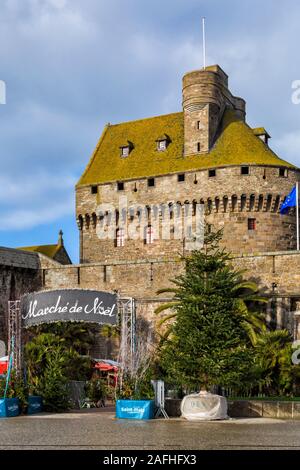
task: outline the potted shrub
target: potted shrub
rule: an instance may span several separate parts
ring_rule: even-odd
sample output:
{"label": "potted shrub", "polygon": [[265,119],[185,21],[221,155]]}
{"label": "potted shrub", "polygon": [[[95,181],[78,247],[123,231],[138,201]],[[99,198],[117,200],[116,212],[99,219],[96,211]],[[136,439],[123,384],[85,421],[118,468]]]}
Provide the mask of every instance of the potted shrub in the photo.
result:
{"label": "potted shrub", "polygon": [[37,395],[29,395],[28,397],[28,401],[27,414],[31,415],[34,414],[42,412],[42,397]]}
{"label": "potted shrub", "polygon": [[141,420],[154,418],[155,407],[154,396],[154,391],[150,381],[146,378],[140,380],[137,387],[135,385],[135,381],[129,376],[123,377],[122,386],[118,389],[116,404],[116,417],[123,419],[137,419]]}
{"label": "potted shrub", "polygon": [[120,356],[121,356],[116,389],[116,418],[139,419],[150,419],[154,418],[155,407],[154,396],[154,391],[151,382],[154,358],[153,337],[154,333],[142,319],[138,319],[136,325],[136,333],[135,350],[130,355],[123,351],[121,346]]}
{"label": "potted shrub", "polygon": [[16,394],[16,390],[14,387],[14,382],[10,381],[7,384],[7,377],[4,376],[0,381],[0,418],[13,417],[20,415],[20,400]]}

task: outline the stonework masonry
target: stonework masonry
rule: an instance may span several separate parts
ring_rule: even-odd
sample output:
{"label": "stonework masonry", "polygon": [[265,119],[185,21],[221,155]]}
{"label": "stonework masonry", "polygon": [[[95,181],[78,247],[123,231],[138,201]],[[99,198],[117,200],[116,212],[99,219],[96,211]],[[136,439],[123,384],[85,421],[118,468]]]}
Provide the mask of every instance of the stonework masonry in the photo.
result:
{"label": "stonework masonry", "polygon": [[232,109],[239,118],[245,120],[245,101],[232,95],[228,89],[228,77],[219,66],[213,66],[201,71],[190,72],[183,77],[183,99],[184,121],[184,152],[185,156],[197,153],[205,153],[209,151],[216,140],[221,119],[226,108]]}
{"label": "stonework masonry", "polygon": [[[96,263],[68,266],[62,266],[52,267],[44,271],[44,283],[43,288],[47,289],[58,288],[74,288],[79,286],[83,288],[90,288],[109,291],[117,291],[121,297],[134,297],[137,302],[137,315],[143,315],[147,320],[155,323],[156,319],[154,311],[157,306],[169,300],[169,298],[157,295],[157,290],[163,287],[168,287],[172,285],[171,281],[185,269],[181,259],[170,261],[158,259],[152,261],[142,260],[135,262]],[[300,312],[300,253],[295,251],[288,251],[284,252],[264,253],[254,255],[248,255],[231,258],[234,267],[246,270],[245,276],[257,282],[266,296],[269,300],[266,310],[268,321],[272,321],[279,327],[287,327],[295,337],[300,337],[300,324],[298,325],[298,320]]]}
{"label": "stonework masonry", "polygon": [[43,278],[45,269],[61,266],[59,263],[41,254],[9,248],[0,247],[0,339],[7,344],[8,322],[8,300],[19,300],[23,294],[30,292],[42,290],[44,282]]}
{"label": "stonework masonry", "polygon": [[[194,203],[203,204],[206,222],[215,228],[224,230],[223,244],[230,251],[236,254],[251,253],[265,251],[286,250],[295,248],[295,216],[291,214],[283,216],[279,214],[280,205],[299,177],[299,170],[288,169],[285,177],[280,177],[278,167],[251,166],[248,175],[241,175],[241,166],[217,168],[215,177],[209,177],[208,170],[186,173],[184,183],[178,182],[177,174],[156,177],[156,186],[148,188],[146,179],[135,180],[125,182],[123,191],[118,191],[116,182],[98,186],[98,194],[92,195],[89,186],[77,188],[77,219],[80,231],[81,249],[81,262],[86,263],[101,261],[152,259],[160,257],[172,258],[184,253],[184,240],[174,240],[173,236],[168,240],[157,240],[153,245],[146,245],[143,238],[136,240],[127,240],[124,247],[116,247],[114,239],[100,240],[97,234],[97,226],[107,223],[97,211],[99,204],[108,204],[115,210],[119,210],[120,198],[126,196],[128,207],[135,206],[134,212],[127,214],[128,224],[134,223],[140,232],[137,212],[148,206],[153,208],[162,204],[171,209],[173,204],[180,203],[183,207],[188,203],[192,212]],[[162,217],[151,211],[149,221],[158,228],[158,237],[160,238],[163,223]],[[248,218],[256,218],[256,230],[248,231]]]}

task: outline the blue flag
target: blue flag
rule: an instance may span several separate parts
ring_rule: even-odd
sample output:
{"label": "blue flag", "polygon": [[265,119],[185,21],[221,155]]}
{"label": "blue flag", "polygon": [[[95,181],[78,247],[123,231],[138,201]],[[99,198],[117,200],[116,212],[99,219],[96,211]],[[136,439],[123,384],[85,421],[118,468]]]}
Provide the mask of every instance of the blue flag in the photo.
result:
{"label": "blue flag", "polygon": [[289,194],[285,199],[281,206],[280,210],[280,214],[284,214],[288,213],[289,208],[292,207],[296,207],[297,203],[296,199],[296,195],[297,191],[296,192],[296,187],[295,185]]}

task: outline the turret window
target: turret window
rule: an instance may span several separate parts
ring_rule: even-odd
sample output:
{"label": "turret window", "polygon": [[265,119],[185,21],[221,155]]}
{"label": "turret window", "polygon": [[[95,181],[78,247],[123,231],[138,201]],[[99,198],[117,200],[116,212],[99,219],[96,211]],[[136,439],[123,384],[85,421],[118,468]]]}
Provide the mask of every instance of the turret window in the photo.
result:
{"label": "turret window", "polygon": [[185,180],[185,174],[184,173],[182,174],[178,174],[178,182],[184,182]]}
{"label": "turret window", "polygon": [[93,185],[92,187],[91,185],[91,194],[97,194],[98,192],[98,186],[97,185]]}
{"label": "turret window", "polygon": [[241,175],[249,175],[249,166],[242,166],[241,169]]}
{"label": "turret window", "polygon": [[118,191],[123,191],[124,189],[124,182],[119,182],[118,181],[117,186]]}
{"label": "turret window", "polygon": [[288,175],[288,170],[284,168],[279,168],[279,176],[282,177],[287,177]]}
{"label": "turret window", "polygon": [[208,171],[208,176],[211,177],[215,177],[216,175],[216,170],[214,169],[212,169]]}
{"label": "turret window", "polygon": [[147,183],[148,185],[148,187],[153,187],[155,186],[155,182],[154,178],[149,178]]}
{"label": "turret window", "polygon": [[197,145],[197,152],[200,152],[201,148],[200,142],[198,142]]}

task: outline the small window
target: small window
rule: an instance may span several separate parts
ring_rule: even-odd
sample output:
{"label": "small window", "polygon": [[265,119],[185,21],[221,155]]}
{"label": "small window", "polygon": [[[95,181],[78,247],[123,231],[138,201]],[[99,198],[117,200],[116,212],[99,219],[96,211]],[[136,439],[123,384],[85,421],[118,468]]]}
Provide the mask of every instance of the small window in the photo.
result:
{"label": "small window", "polygon": [[92,187],[91,185],[91,194],[97,194],[98,192],[98,186],[97,185],[93,185]]}
{"label": "small window", "polygon": [[210,234],[212,233],[212,225],[211,224],[207,224],[206,226],[207,230],[207,233]]}
{"label": "small window", "polygon": [[118,181],[117,186],[118,191],[123,191],[124,189],[124,182],[119,182]]}
{"label": "small window", "polygon": [[212,169],[208,171],[208,176],[211,177],[215,177],[216,175],[216,170],[214,169]]}
{"label": "small window", "polygon": [[197,121],[197,129],[200,130],[201,130],[201,121]]}
{"label": "small window", "polygon": [[178,182],[184,182],[185,180],[185,174],[178,174]]}
{"label": "small window", "polygon": [[242,166],[241,169],[241,175],[249,175],[249,167],[247,166]]}
{"label": "small window", "polygon": [[121,156],[123,157],[127,157],[129,154],[130,150],[129,146],[124,146],[126,147],[121,147]]}
{"label": "small window", "polygon": [[200,142],[198,142],[197,145],[197,152],[200,152],[201,146],[200,147]]}
{"label": "small window", "polygon": [[152,226],[147,226],[146,229],[145,238],[145,242],[146,244],[150,244],[154,243],[154,230]]}
{"label": "small window", "polygon": [[256,228],[256,219],[254,218],[249,218],[248,221],[248,230],[255,230]]}
{"label": "small window", "polygon": [[279,176],[282,177],[286,177],[288,176],[287,169],[283,168],[279,168]]}
{"label": "small window", "polygon": [[119,247],[123,247],[125,244],[125,233],[124,229],[120,228],[121,229],[117,229],[116,234],[116,246]]}
{"label": "small window", "polygon": [[154,178],[149,178],[148,181],[148,187],[154,187],[155,186],[155,182]]}
{"label": "small window", "polygon": [[165,140],[159,140],[157,143],[157,148],[159,151],[163,151],[166,150],[167,146],[167,141]]}

